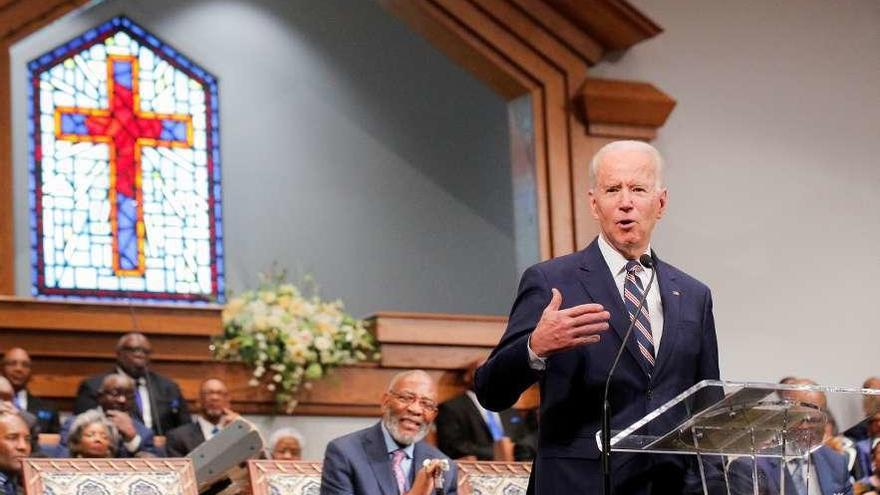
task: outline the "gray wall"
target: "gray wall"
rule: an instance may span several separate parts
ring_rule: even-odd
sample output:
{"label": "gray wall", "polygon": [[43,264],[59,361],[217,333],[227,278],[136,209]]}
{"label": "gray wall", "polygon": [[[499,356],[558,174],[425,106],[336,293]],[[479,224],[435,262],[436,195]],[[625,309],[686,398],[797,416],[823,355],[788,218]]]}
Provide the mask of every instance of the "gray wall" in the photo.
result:
{"label": "gray wall", "polygon": [[878,296],[880,228],[880,162],[880,3],[873,0],[830,2],[823,0],[779,1],[632,0],[637,7],[665,28],[666,33],[633,49],[617,61],[599,65],[594,75],[651,81],[679,101],[656,143],[668,160],[669,211],[659,225],[655,243],[661,256],[703,279],[712,287],[724,378],[774,381],[787,374],[809,376],[823,384],[858,387],[869,374],[880,374],[878,326],[871,313]]}
{"label": "gray wall", "polygon": [[[372,1],[331,0],[267,1],[108,1],[66,17],[13,47],[14,121],[25,122],[26,61],[119,13],[124,13],[218,76],[220,83],[221,142],[228,285],[237,290],[257,284],[256,275],[276,262],[296,275],[313,274],[325,296],[342,298],[356,316],[387,310],[506,314],[515,289],[516,272],[506,103]],[[26,295],[30,290],[27,197],[27,137],[25,125],[17,125],[14,134],[17,292]]]}

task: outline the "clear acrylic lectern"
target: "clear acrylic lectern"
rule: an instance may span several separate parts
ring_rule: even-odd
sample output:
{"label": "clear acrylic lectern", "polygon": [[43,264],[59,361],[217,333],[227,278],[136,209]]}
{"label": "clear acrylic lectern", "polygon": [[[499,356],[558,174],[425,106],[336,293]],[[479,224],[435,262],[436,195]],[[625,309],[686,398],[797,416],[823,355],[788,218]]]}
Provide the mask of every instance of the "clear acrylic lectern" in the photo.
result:
{"label": "clear acrylic lectern", "polygon": [[824,443],[829,437],[826,428],[830,417],[836,418],[841,432],[880,411],[880,390],[843,388],[822,386],[727,382],[706,380],[695,385],[626,429],[612,432],[611,452],[685,454],[695,455],[704,494],[747,495],[772,492],[783,494],[805,493],[811,483],[817,483],[816,465],[825,468],[828,455],[837,453]]}

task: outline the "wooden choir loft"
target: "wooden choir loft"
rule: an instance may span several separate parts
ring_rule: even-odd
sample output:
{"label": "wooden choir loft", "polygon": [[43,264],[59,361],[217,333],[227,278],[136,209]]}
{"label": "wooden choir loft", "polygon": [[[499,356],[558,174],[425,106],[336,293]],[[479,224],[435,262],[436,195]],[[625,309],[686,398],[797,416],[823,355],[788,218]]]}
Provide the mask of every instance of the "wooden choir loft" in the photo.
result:
{"label": "wooden choir loft", "polygon": [[[534,144],[540,254],[543,259],[568,253],[587,243],[597,233],[586,202],[587,174],[585,165],[597,148],[616,138],[652,139],[675,105],[675,101],[649,83],[590,78],[589,69],[609,54],[619,54],[635,44],[661,33],[661,28],[623,0],[381,0],[382,5],[508,101],[529,96],[534,120]],[[107,370],[114,361],[114,344],[121,333],[137,330],[147,334],[153,343],[153,368],[178,380],[188,401],[195,401],[199,382],[206,376],[224,377],[233,393],[234,409],[247,413],[273,413],[273,401],[266,391],[248,387],[249,372],[242,366],[212,362],[208,348],[210,337],[221,332],[220,307],[130,306],[125,304],[46,301],[14,296],[13,215],[3,214],[0,223],[0,351],[19,345],[29,351],[34,361],[32,392],[56,401],[62,410],[70,410],[76,386],[84,377]],[[440,380],[442,400],[461,391],[460,370],[495,345],[506,324],[503,317],[379,312],[370,320],[382,353],[381,363],[339,369],[302,394],[298,414],[310,415],[376,416],[380,392],[392,374],[404,368],[427,368]],[[11,212],[13,207],[13,169],[10,64],[9,46],[89,1],[85,0],[0,0],[0,123],[0,211]]]}

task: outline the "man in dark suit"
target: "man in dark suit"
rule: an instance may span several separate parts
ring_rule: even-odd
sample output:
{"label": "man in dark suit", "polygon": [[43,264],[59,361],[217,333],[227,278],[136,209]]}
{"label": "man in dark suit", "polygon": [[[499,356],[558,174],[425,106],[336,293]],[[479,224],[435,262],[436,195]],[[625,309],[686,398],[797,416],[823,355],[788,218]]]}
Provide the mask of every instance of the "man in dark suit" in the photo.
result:
{"label": "man in dark suit", "polygon": [[195,422],[180,426],[167,433],[166,440],[166,452],[169,457],[184,457],[201,444],[210,439],[226,426],[241,416],[231,410],[231,404],[228,389],[223,381],[215,378],[209,378],[201,384],[199,392],[199,402],[201,410],[201,415],[197,417]]}
{"label": "man in dark suit", "polygon": [[[593,215],[598,221],[601,233],[585,250],[534,265],[524,272],[505,333],[485,364],[477,372],[475,389],[480,402],[491,411],[510,407],[527,387],[539,381],[541,392],[539,447],[529,488],[539,494],[574,493],[602,493],[603,485],[597,434],[601,424],[604,385],[610,368],[628,326],[635,319],[635,326],[610,385],[611,431],[623,429],[699,381],[719,378],[717,345],[710,292],[707,286],[654,256],[657,283],[649,292],[643,309],[636,314],[637,303],[646,288],[652,270],[637,261],[644,254],[652,254],[650,242],[655,223],[664,215],[668,196],[662,181],[662,159],[654,147],[637,141],[617,141],[599,149],[590,166],[590,202]],[[681,494],[686,473],[692,473],[691,460],[683,456],[651,456],[614,453],[610,461],[615,494]],[[672,428],[679,418],[667,413],[665,424],[657,424],[656,429]]]}
{"label": "man in dark suit", "polygon": [[135,381],[135,416],[153,430],[156,434],[161,435],[178,426],[192,422],[186,402],[182,397],[179,386],[171,380],[148,369],[150,355],[152,351],[149,340],[141,333],[130,333],[124,335],[119,339],[116,350],[117,358],[117,369],[88,378],[79,384],[73,412],[77,414],[97,406],[98,389],[104,377],[111,373],[124,373]]}
{"label": "man in dark suit", "polygon": [[440,404],[436,421],[437,431],[437,446],[446,454],[454,459],[487,460],[507,460],[528,461],[534,458],[534,445],[529,444],[530,432],[527,424],[532,423],[527,415],[523,415],[511,408],[500,412],[488,411],[480,405],[472,389],[474,372],[484,360],[478,360],[471,364],[464,373],[463,380],[468,389],[466,392]]}
{"label": "man in dark suit", "polygon": [[[120,438],[116,450],[116,457],[122,458],[131,457],[154,457],[161,454],[155,445],[153,432],[139,420],[132,416],[134,397],[134,383],[131,378],[123,374],[109,374],[104,377],[98,390],[98,405],[94,409],[103,414],[118,430]],[[69,433],[76,416],[72,416],[61,425],[59,444],[54,457],[69,457],[67,441]]]}
{"label": "man in dark suit", "polygon": [[7,495],[17,495],[25,493],[22,487],[22,461],[31,455],[31,441],[29,428],[19,414],[0,409],[0,493]]}
{"label": "man in dark suit", "polygon": [[[799,460],[788,461],[785,465],[785,494],[804,495],[817,492],[823,495],[849,495],[854,492],[845,456],[824,445],[809,455],[810,463],[810,470],[798,465]],[[757,474],[758,494],[763,495],[780,495],[780,459],[759,457],[757,461]],[[731,485],[731,493],[753,493],[753,480],[752,458],[745,457],[734,460],[729,469],[729,477]]]}
{"label": "man in dark suit", "polygon": [[9,380],[14,389],[13,403],[20,409],[28,412],[36,418],[40,433],[59,433],[60,423],[58,411],[51,403],[31,394],[27,387],[29,381],[31,377],[31,358],[24,349],[16,347],[8,350],[4,355],[2,371],[4,376]]}
{"label": "man in dark suit", "polygon": [[422,370],[398,373],[391,381],[381,400],[382,420],[375,425],[333,440],[326,448],[323,466],[320,493],[324,495],[431,495],[435,494],[434,477],[442,468],[443,459],[449,464],[449,471],[444,475],[443,494],[457,494],[456,466],[440,451],[423,441],[437,413],[436,386],[432,378]]}

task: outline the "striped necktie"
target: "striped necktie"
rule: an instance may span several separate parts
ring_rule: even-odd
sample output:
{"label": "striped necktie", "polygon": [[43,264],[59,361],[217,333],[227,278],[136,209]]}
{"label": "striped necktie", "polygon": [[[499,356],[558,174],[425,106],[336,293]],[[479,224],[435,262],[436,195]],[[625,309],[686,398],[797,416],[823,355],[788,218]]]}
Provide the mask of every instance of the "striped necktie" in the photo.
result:
{"label": "striped necktie", "polygon": [[644,289],[638,274],[644,270],[638,261],[630,260],[626,266],[626,276],[624,284],[624,298],[625,306],[631,321],[635,320],[635,335],[639,352],[647,366],[648,372],[652,375],[655,362],[654,346],[647,303],[643,305],[640,312],[636,315],[638,304],[644,293]]}

